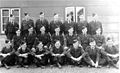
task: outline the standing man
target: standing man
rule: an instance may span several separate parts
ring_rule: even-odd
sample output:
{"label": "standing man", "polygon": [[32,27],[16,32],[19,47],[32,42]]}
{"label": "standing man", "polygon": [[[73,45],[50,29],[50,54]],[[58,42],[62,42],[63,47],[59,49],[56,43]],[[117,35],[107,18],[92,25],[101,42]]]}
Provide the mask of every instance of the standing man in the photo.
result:
{"label": "standing man", "polygon": [[60,34],[64,33],[63,32],[63,29],[61,28],[63,25],[61,21],[59,19],[59,14],[55,13],[54,16],[54,20],[50,22],[50,34],[52,35],[55,33],[54,29],[55,31],[55,27],[56,25],[60,27]]}
{"label": "standing man", "polygon": [[78,37],[84,50],[86,49],[86,48],[89,44],[89,40],[91,36],[88,34],[87,33],[87,27],[83,26],[82,29],[82,34],[78,35]]}
{"label": "standing man", "polygon": [[28,13],[24,13],[25,16],[22,21],[21,26],[21,31],[23,39],[26,35],[27,33],[28,35],[28,30],[30,26],[31,28],[31,25],[34,29],[34,22],[31,18]]}
{"label": "standing man", "polygon": [[88,28],[88,22],[84,19],[83,18],[82,20],[79,15],[80,20],[81,19],[79,22],[77,22],[77,33],[78,35],[82,34],[82,27],[84,26]]}
{"label": "standing man", "polygon": [[103,31],[102,24],[99,20],[98,22],[98,15],[93,13],[92,15],[93,19],[90,23],[89,21],[88,28],[88,34],[93,35],[95,35],[97,28],[100,28],[101,30],[101,35]]}
{"label": "standing man", "polygon": [[15,22],[15,19],[13,15],[11,13],[10,17],[10,21],[6,24],[5,33],[7,37],[7,39],[11,41],[13,39],[13,35],[14,37],[16,35],[16,31],[20,28],[19,27],[18,23]]}
{"label": "standing man", "polygon": [[39,18],[36,22],[35,25],[35,29],[37,34],[42,33],[40,31],[40,27],[43,26],[44,26],[46,30],[44,31],[48,33],[49,31],[49,24],[47,20],[46,20],[44,16],[44,12],[40,12]]}
{"label": "standing man", "polygon": [[77,27],[76,23],[71,20],[72,19],[72,15],[71,14],[67,14],[67,21],[65,21],[63,25],[64,25],[64,33],[65,35],[69,33],[67,29],[69,26],[73,27],[74,31],[73,33],[76,33],[76,29]]}

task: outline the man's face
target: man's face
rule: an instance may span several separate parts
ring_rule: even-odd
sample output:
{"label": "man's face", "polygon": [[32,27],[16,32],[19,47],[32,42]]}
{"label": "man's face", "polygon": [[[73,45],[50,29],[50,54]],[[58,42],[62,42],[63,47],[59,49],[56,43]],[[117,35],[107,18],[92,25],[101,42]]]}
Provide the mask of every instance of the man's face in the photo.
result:
{"label": "man's face", "polygon": [[73,43],[73,46],[76,50],[78,48],[79,44],[78,40],[77,42]]}
{"label": "man's face", "polygon": [[60,32],[60,28],[55,28],[55,32],[57,33]]}
{"label": "man's face", "polygon": [[67,19],[69,21],[71,21],[72,16],[70,14]]}
{"label": "man's face", "polygon": [[58,14],[54,16],[54,21],[58,21],[59,19],[59,15]]}
{"label": "man's face", "polygon": [[30,18],[31,17],[27,14],[25,17],[25,20],[29,20]]}
{"label": "man's face", "polygon": [[10,21],[13,22],[15,19],[15,17],[10,17]]}
{"label": "man's face", "polygon": [[73,27],[68,30],[69,33],[73,33],[74,30]]}
{"label": "man's face", "polygon": [[20,31],[16,31],[17,36],[20,36]]}
{"label": "man's face", "polygon": [[97,42],[94,41],[90,42],[90,46],[92,46],[92,47],[96,45],[96,43]]}
{"label": "man's face", "polygon": [[41,27],[40,30],[42,32],[46,31],[45,30],[45,27]]}
{"label": "man's face", "polygon": [[40,49],[38,50],[41,50],[43,49],[43,43],[41,42],[40,41],[37,47]]}
{"label": "man's face", "polygon": [[58,48],[61,46],[60,41],[58,41],[55,43],[55,47]]}
{"label": "man's face", "polygon": [[32,33],[33,31],[33,27],[32,27],[28,29],[29,33]]}
{"label": "man's face", "polygon": [[101,29],[99,27],[96,31],[96,34],[100,34],[101,33]]}
{"label": "man's face", "polygon": [[86,26],[83,30],[82,28],[82,33],[87,33],[87,29]]}
{"label": "man's face", "polygon": [[106,42],[108,46],[113,46],[113,41],[111,39]]}
{"label": "man's face", "polygon": [[6,48],[9,49],[11,45],[10,41],[9,43],[6,44]]}
{"label": "man's face", "polygon": [[44,19],[44,13],[40,15],[40,19]]}
{"label": "man's face", "polygon": [[22,50],[25,50],[27,46],[25,42],[22,46]]}

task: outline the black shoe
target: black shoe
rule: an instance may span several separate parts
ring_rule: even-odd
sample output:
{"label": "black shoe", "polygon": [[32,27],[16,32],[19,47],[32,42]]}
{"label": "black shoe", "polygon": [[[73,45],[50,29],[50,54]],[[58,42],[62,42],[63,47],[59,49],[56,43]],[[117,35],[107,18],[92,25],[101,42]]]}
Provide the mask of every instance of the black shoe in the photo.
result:
{"label": "black shoe", "polygon": [[42,70],[43,68],[44,70],[45,66],[40,66]]}
{"label": "black shoe", "polygon": [[25,64],[24,68],[28,68],[30,66],[26,65]]}
{"label": "black shoe", "polygon": [[62,67],[58,62],[57,65],[60,70]]}
{"label": "black shoe", "polygon": [[10,69],[10,67],[5,64],[5,68],[8,69]]}

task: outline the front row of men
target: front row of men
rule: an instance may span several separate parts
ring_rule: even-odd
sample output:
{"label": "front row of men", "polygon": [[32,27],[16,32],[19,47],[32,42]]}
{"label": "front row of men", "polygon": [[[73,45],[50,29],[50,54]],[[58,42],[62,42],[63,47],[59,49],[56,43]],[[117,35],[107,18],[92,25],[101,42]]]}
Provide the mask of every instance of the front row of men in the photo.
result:
{"label": "front row of men", "polygon": [[[116,68],[118,68],[115,64],[118,62],[119,58],[119,51],[116,49],[119,49],[115,46],[114,45],[112,38],[108,37],[105,43],[101,45],[101,39],[103,38],[98,39],[99,36],[103,37],[101,36],[103,35],[97,35],[91,36],[87,34],[86,35],[87,29],[86,27],[82,27],[82,33],[84,34],[78,35],[73,34],[73,27],[70,27],[68,30],[68,34],[64,36],[60,34],[59,35],[60,29],[59,27],[56,27],[55,32],[56,33],[51,36],[47,33],[45,33],[45,28],[44,26],[40,28],[41,33],[37,35],[34,32],[33,26],[28,29],[29,32],[26,36],[25,34],[25,38],[22,38],[20,34],[21,34],[21,31],[19,30],[16,31],[16,35],[13,38],[12,42],[8,41],[5,41],[5,47],[3,47],[1,52],[0,54],[1,66],[3,66],[7,68],[7,69],[11,68],[8,66],[14,65],[18,65],[18,67],[26,67],[28,68],[31,64],[35,64],[36,67],[40,67],[43,68],[48,65],[52,66],[51,67],[55,65],[59,67],[60,68],[62,68],[63,65],[72,65],[81,67],[82,66],[95,67],[97,68],[103,66],[112,66]],[[97,31],[96,29],[96,33],[100,33],[100,31],[99,27]]]}

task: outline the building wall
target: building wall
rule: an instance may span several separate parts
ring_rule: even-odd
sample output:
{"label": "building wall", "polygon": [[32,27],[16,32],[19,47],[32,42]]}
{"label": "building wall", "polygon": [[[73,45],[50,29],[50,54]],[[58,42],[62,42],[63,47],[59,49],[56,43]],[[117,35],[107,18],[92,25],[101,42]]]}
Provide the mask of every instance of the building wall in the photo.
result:
{"label": "building wall", "polygon": [[[89,21],[91,18],[90,17],[92,13],[97,13],[99,15],[99,19],[103,24],[104,32],[117,32],[118,34],[119,29],[117,28],[119,25],[120,22],[119,19],[120,21],[119,17],[120,19],[119,8],[118,8],[120,5],[116,2],[119,0],[115,1],[115,0],[0,0],[0,8],[9,7],[7,8],[12,7],[14,8],[15,7],[21,8],[21,17],[23,17],[24,12],[28,12],[32,16],[34,20],[38,19],[39,15],[38,17],[40,11],[41,11],[45,12],[45,16],[50,22],[53,18],[53,14],[55,13],[59,13],[62,20],[63,19],[64,21],[65,13],[65,7],[74,6],[81,6],[86,8],[86,19]],[[111,1],[113,2],[111,3],[110,1]],[[114,27],[114,28],[111,27],[115,26]]]}

